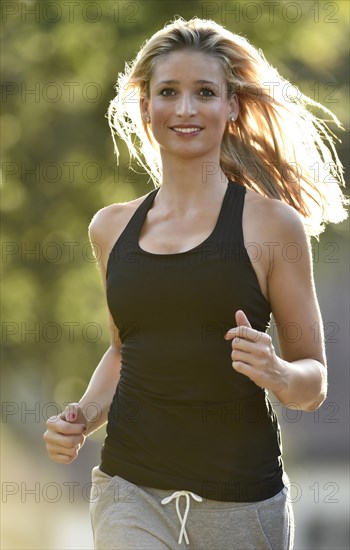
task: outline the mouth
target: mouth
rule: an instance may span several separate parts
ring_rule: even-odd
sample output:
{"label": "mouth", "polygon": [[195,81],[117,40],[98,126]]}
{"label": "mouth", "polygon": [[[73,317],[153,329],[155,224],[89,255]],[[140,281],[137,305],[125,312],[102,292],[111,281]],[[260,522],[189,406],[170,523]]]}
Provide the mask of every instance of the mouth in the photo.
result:
{"label": "mouth", "polygon": [[199,134],[203,129],[202,127],[196,126],[177,126],[175,127],[171,127],[170,129],[176,133],[176,134],[186,136],[191,136]]}

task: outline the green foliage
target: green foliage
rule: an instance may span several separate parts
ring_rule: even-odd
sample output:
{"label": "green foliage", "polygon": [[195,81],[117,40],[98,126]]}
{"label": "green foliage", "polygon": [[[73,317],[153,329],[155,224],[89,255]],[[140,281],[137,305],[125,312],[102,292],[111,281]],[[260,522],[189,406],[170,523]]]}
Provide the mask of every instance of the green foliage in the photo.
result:
{"label": "green foliage", "polygon": [[326,104],[347,126],[345,97],[347,93],[346,50],[347,2],[202,2],[197,0],[169,2],[159,0],[80,2],[44,2],[3,2],[3,106],[1,118],[3,132],[2,215],[4,220],[2,265],[6,283],[2,309],[3,341],[7,350],[3,366],[8,378],[7,399],[16,398],[19,383],[32,392],[34,375],[36,399],[77,400],[108,344],[107,315],[101,282],[88,241],[87,228],[94,213],[106,204],[133,199],[151,190],[147,176],[129,171],[127,151],[121,146],[121,165],[116,167],[111,136],[105,116],[118,72],[132,59],[145,39],[177,15],[208,17],[249,38],[254,45],[262,49],[267,59],[306,94]]}

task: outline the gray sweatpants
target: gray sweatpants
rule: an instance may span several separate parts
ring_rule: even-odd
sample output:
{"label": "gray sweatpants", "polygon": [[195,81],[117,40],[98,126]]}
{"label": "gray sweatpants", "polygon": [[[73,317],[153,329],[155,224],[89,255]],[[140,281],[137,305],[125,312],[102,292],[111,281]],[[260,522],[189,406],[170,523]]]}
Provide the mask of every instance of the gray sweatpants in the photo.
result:
{"label": "gray sweatpants", "polygon": [[199,550],[289,550],[293,548],[294,521],[287,487],[270,499],[252,503],[225,502],[205,499],[188,491],[174,491],[138,486],[118,476],[110,477],[95,466],[92,472],[92,485],[90,505],[90,515],[96,550],[174,550],[178,549]]}

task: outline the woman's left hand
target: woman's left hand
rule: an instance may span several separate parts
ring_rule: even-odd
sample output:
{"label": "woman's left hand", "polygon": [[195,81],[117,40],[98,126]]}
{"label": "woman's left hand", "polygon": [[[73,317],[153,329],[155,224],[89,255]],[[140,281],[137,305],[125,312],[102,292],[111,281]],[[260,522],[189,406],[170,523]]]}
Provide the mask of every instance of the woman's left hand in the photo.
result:
{"label": "woman's left hand", "polygon": [[237,327],[231,329],[223,336],[227,340],[232,340],[232,367],[238,372],[248,377],[258,386],[276,392],[280,392],[284,390],[286,386],[286,380],[284,374],[283,363],[276,354],[270,335],[253,329],[248,319],[242,310],[238,310],[235,315]]}

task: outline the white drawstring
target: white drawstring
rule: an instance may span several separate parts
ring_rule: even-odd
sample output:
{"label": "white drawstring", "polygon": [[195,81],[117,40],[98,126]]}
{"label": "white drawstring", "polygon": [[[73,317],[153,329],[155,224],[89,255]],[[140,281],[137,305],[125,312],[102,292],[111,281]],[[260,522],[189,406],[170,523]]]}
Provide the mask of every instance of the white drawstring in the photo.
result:
{"label": "white drawstring", "polygon": [[[178,543],[181,544],[183,535],[185,538],[186,544],[189,544],[189,540],[186,531],[185,527],[187,518],[189,512],[190,504],[190,500],[189,495],[191,495],[196,501],[201,502],[203,498],[189,491],[175,491],[171,496],[164,498],[160,503],[164,505],[170,502],[174,498],[176,498],[176,510],[180,521],[181,527]],[[181,515],[179,508],[179,499],[182,495],[186,497],[186,508],[183,518]]]}

